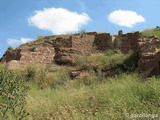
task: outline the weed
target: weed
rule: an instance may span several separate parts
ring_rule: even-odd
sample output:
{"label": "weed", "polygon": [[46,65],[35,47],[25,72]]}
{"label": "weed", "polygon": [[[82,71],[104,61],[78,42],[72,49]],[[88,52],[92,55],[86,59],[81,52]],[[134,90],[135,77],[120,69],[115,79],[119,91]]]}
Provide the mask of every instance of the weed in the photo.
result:
{"label": "weed", "polygon": [[25,109],[26,101],[26,99],[28,88],[26,87],[24,79],[22,77],[18,75],[13,72],[9,71],[3,69],[3,70],[0,71],[0,116],[1,120],[6,120],[11,116],[17,120],[21,120],[25,119],[28,114],[27,113]]}

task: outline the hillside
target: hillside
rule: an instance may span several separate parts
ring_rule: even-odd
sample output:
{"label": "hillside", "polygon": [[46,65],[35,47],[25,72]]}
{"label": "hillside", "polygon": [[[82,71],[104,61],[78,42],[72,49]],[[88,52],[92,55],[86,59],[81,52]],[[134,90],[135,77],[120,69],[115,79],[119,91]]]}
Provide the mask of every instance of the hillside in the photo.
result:
{"label": "hillside", "polygon": [[23,44],[15,49],[8,49],[1,59],[0,70],[0,119],[5,120],[84,120],[100,120],[135,119],[140,117],[135,115],[146,114],[150,114],[149,118],[158,118],[160,113],[160,80],[159,76],[160,70],[160,41],[156,36],[152,36],[152,34],[157,35],[159,30],[158,28],[154,30],[150,30],[151,34],[148,35],[146,31],[123,34],[120,30],[117,35],[112,35],[108,33],[91,32],[87,33],[71,34],[56,36],[51,36],[41,37],[37,40],[30,43]]}
{"label": "hillside", "polygon": [[[120,50],[121,53],[126,54],[130,51],[134,52],[133,53],[138,55],[137,66],[136,70],[141,76],[146,77],[159,73],[160,69],[159,70],[160,54],[159,52],[160,42],[157,37],[152,35],[159,35],[159,28],[155,28],[157,29],[150,30],[146,30],[141,33],[139,32],[129,33],[125,34],[121,31],[118,32],[118,35],[112,35],[108,33],[102,33],[94,32],[84,33],[72,34],[53,36],[40,37],[39,39],[33,42],[21,45],[15,49],[6,51],[6,52],[0,61],[3,63],[7,63],[7,64],[10,68],[14,68],[14,66],[23,66],[29,64],[41,64],[46,65],[55,63],[57,65],[62,65],[77,66],[76,63],[79,58],[79,57],[84,56],[90,57],[91,56],[98,56],[94,54],[100,54],[108,50],[117,51],[115,50]],[[90,65],[86,66],[82,66],[76,70],[74,71],[78,71],[84,68],[87,69],[91,67],[95,67],[94,69],[100,69],[96,67],[95,68],[96,65]],[[107,68],[104,69],[108,69],[108,66],[103,66]],[[101,69],[101,71],[106,71],[103,69]],[[93,57],[93,59],[97,59],[95,58]]]}
{"label": "hillside", "polygon": [[142,32],[142,37],[149,38],[150,38],[154,35],[158,37],[159,41],[160,39],[160,28],[158,27],[156,28],[151,29],[147,29],[143,31]]}

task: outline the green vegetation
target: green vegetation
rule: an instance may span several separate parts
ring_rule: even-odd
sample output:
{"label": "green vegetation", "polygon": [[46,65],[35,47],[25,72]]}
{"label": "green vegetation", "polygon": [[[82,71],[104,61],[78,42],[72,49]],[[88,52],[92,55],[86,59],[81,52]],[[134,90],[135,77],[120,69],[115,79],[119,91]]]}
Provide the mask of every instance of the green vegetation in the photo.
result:
{"label": "green vegetation", "polygon": [[158,27],[154,29],[147,29],[143,31],[142,32],[142,37],[149,38],[150,38],[154,35],[158,37],[159,41],[160,39],[160,28]]}
{"label": "green vegetation", "polygon": [[29,96],[27,99],[28,112],[30,113],[29,119],[38,120],[42,120],[47,119],[45,120],[53,119],[76,120],[97,119],[102,120],[107,119],[112,120],[121,119],[125,119],[125,113],[134,114],[148,113],[156,114],[160,114],[160,90],[159,92],[160,87],[160,83],[159,79],[154,77],[147,81],[141,81],[139,77],[135,74],[121,74],[116,77],[112,78],[104,78],[100,80],[98,76],[92,73],[89,77],[85,78],[78,79],[73,81],[66,81],[61,84],[57,83],[57,87],[51,88],[52,87],[45,88],[47,89],[40,90],[32,86],[29,92]]}
{"label": "green vegetation", "polygon": [[15,118],[13,119],[18,120],[22,120],[28,115],[26,111],[25,105],[26,103],[27,88],[24,81],[22,77],[13,72],[5,70],[6,69],[1,69],[0,72],[0,119],[3,120],[7,120]]}
{"label": "green vegetation", "polygon": [[100,69],[104,69],[106,66],[119,67],[122,72],[127,71],[131,72],[135,70],[136,69],[138,65],[137,66],[138,62],[138,55],[132,51],[129,51],[128,54],[123,54],[119,51],[121,50],[107,50],[102,54],[96,54],[89,56],[82,56],[78,57],[78,59],[76,61],[77,66],[79,67],[88,66],[88,67],[91,66],[96,67]]}
{"label": "green vegetation", "polygon": [[8,46],[8,50],[13,50],[14,48],[10,46],[9,48]]}
{"label": "green vegetation", "polygon": [[80,29],[82,30],[79,30],[77,34],[78,34],[81,39],[85,33],[86,35],[86,31],[84,29]]}
{"label": "green vegetation", "polygon": [[[77,59],[75,67],[92,66],[98,67],[100,70],[108,66],[116,67],[120,69],[120,74],[110,77],[104,77],[102,71],[94,72],[93,70],[85,71],[85,76],[80,76],[73,80],[70,79],[70,73],[73,68],[66,66],[61,66],[58,71],[50,72],[50,65],[45,66],[45,65],[36,64],[28,66],[24,72],[8,71],[3,63],[0,66],[0,112],[0,116],[2,120],[122,120],[127,119],[125,115],[126,113],[133,114],[160,114],[160,78],[153,77],[143,80],[134,72],[137,67],[138,58],[137,54],[131,51],[127,54],[123,54],[118,50],[107,50],[101,54],[95,54],[91,56],[82,56]],[[30,87],[28,90],[26,86]],[[53,69],[55,69],[56,65]]]}
{"label": "green vegetation", "polygon": [[34,52],[36,51],[34,50],[38,47],[34,45],[33,47],[32,45],[31,51]]}

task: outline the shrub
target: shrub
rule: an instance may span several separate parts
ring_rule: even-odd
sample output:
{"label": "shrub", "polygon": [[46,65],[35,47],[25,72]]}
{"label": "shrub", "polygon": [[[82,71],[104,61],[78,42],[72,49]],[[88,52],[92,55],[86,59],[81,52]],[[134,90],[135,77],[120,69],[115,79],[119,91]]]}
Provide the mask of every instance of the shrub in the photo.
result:
{"label": "shrub", "polygon": [[80,36],[81,39],[85,33],[86,35],[86,31],[83,29],[81,29],[78,33]]}
{"label": "shrub", "polygon": [[114,50],[108,49],[103,52],[105,56],[111,56],[115,54],[121,54],[121,51],[119,50]]}
{"label": "shrub", "polygon": [[33,66],[29,66],[27,69],[27,75],[26,73],[27,81],[29,81],[35,79],[36,73],[36,71],[34,67]]}
{"label": "shrub", "polygon": [[38,88],[42,89],[48,86],[49,83],[48,82],[46,78],[48,71],[48,69],[43,65],[39,64],[35,64],[31,66],[30,65],[27,69],[26,78],[27,81],[30,81],[36,84]]}
{"label": "shrub", "polygon": [[37,47],[36,46],[32,46],[31,51],[34,52]]}
{"label": "shrub", "polygon": [[25,85],[25,83],[22,77],[13,72],[9,71],[3,69],[3,70],[0,71],[0,116],[1,120],[7,120],[11,115],[11,117],[16,119],[17,120],[21,120],[25,119],[28,114],[27,113],[25,110],[26,99],[24,98],[27,96],[27,92],[28,88]]}
{"label": "shrub", "polygon": [[48,86],[48,83],[49,85],[47,78],[46,80],[47,71],[48,73],[47,69],[42,68],[41,70],[40,68],[36,74],[36,80],[37,84],[40,89],[43,89]]}
{"label": "shrub", "polygon": [[9,48],[8,46],[8,50],[13,50],[14,48],[10,46]]}
{"label": "shrub", "polygon": [[126,72],[134,72],[138,66],[138,64],[139,58],[138,53],[131,51],[129,52],[129,56],[127,57],[126,58],[123,62],[122,64],[119,64],[116,66],[120,67],[121,71]]}

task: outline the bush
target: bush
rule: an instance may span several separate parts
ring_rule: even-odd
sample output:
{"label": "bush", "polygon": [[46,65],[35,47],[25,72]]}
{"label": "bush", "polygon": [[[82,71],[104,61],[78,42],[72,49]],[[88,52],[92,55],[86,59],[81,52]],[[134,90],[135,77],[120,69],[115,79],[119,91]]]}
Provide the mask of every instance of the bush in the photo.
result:
{"label": "bush", "polygon": [[80,36],[81,39],[85,33],[86,35],[86,31],[83,29],[81,29],[78,33]]}
{"label": "bush", "polygon": [[126,72],[134,72],[138,66],[138,64],[139,58],[138,53],[137,53],[130,51],[129,55],[130,54],[125,60],[124,60],[122,64],[118,64],[117,66],[119,66],[121,70],[121,71]]}
{"label": "bush", "polygon": [[121,54],[121,51],[119,50],[114,50],[108,49],[104,51],[104,55],[107,56],[111,56],[117,54]]}
{"label": "bush", "polygon": [[9,71],[3,69],[3,70],[0,71],[0,116],[1,120],[6,120],[11,117],[11,118],[15,118],[17,120],[21,120],[25,119],[28,114],[27,113],[25,110],[26,99],[27,93],[28,88],[25,85],[25,83],[22,77],[13,72]]}
{"label": "bush", "polygon": [[13,50],[14,48],[10,46],[9,48],[8,46],[8,50]]}
{"label": "bush", "polygon": [[26,77],[27,81],[34,80],[36,75],[36,71],[34,67],[33,66],[29,66],[27,69],[27,72]]}
{"label": "bush", "polygon": [[37,47],[36,46],[32,46],[31,51],[34,52]]}
{"label": "bush", "polygon": [[47,79],[46,80],[47,71],[48,73],[47,69],[41,68],[43,69],[39,69],[39,71],[37,73],[36,80],[37,84],[40,89],[43,89],[48,86],[49,83]]}
{"label": "bush", "polygon": [[42,89],[48,86],[48,84],[49,84],[47,79],[46,78],[48,71],[48,69],[44,66],[40,64],[35,64],[33,65],[28,67],[27,70],[26,76],[26,80],[29,81],[36,83],[36,84],[38,87],[38,88]]}

